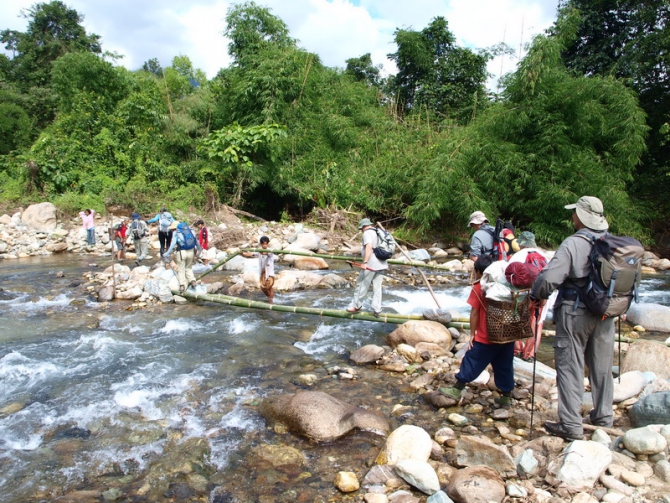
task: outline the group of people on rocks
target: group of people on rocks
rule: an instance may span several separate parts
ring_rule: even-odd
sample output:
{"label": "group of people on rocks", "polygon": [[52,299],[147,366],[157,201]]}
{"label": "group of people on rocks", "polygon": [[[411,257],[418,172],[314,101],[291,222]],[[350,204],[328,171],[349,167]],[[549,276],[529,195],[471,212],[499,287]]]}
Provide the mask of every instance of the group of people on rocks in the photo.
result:
{"label": "group of people on rocks", "polygon": [[[195,286],[196,280],[192,269],[196,259],[202,251],[209,248],[210,237],[209,230],[202,219],[197,220],[194,224],[199,231],[196,239],[187,222],[178,222],[164,206],[156,216],[146,221],[142,217],[138,212],[133,212],[131,222],[124,218],[110,230],[110,236],[113,240],[117,260],[121,261],[125,258],[126,244],[129,237],[132,239],[137,256],[136,265],[140,265],[145,259],[149,258],[149,239],[150,231],[149,224],[158,222],[158,232],[161,260],[169,263],[173,253],[176,265],[180,292],[184,292],[188,286]],[[91,247],[95,245],[95,212],[92,208],[79,212],[86,234],[87,246]],[[207,259],[203,259],[204,264],[208,263]]]}
{"label": "group of people on rocks", "polygon": [[[533,232],[524,231],[515,239],[512,228],[503,229],[499,237],[505,239],[503,254],[493,254],[497,239],[486,215],[480,211],[473,212],[467,225],[474,230],[470,246],[470,257],[474,262],[474,282],[467,302],[471,307],[470,320],[471,338],[454,385],[439,389],[444,395],[459,400],[465,386],[477,378],[488,365],[492,365],[495,383],[502,395],[495,400],[499,406],[509,407],[514,386],[513,358],[516,354],[525,359],[533,358],[541,336],[542,322],[548,308],[547,301],[555,290],[559,295],[553,308],[556,336],[553,342],[558,390],[558,422],[546,422],[543,427],[551,434],[570,440],[582,439],[584,423],[611,428],[613,424],[613,381],[611,368],[614,345],[614,319],[594,315],[578,299],[578,291],[588,283],[590,263],[591,242],[585,236],[603,237],[609,228],[600,199],[584,195],[576,203],[565,206],[572,214],[575,233],[564,240],[550,261],[537,246]],[[489,340],[486,321],[487,301],[479,282],[495,258],[534,264],[540,271],[529,292],[533,337],[524,341],[495,344]],[[362,309],[363,300],[372,286],[372,311],[378,317],[382,308],[382,272],[388,267],[387,263],[376,258],[372,250],[378,245],[378,236],[371,221],[365,217],[358,224],[363,233],[362,264],[348,312],[355,313]],[[588,368],[594,407],[584,420],[580,414],[584,391],[583,382],[585,364]]]}
{"label": "group of people on rocks", "polygon": [[[544,427],[548,433],[570,440],[583,439],[583,423],[606,427],[613,426],[613,381],[611,368],[615,336],[613,318],[605,318],[592,313],[579,300],[579,292],[588,282],[590,268],[591,236],[599,237],[605,235],[609,226],[603,214],[603,204],[597,197],[583,196],[575,203],[564,206],[572,212],[572,220],[576,232],[563,241],[551,260],[541,269],[529,292],[531,312],[540,317],[551,294],[558,289],[559,294],[553,309],[553,317],[556,328],[556,336],[553,342],[558,393],[558,422],[545,422]],[[482,294],[479,280],[492,261],[490,252],[493,248],[493,237],[488,220],[482,212],[476,212],[471,215],[469,226],[475,229],[471,247],[477,279],[468,300],[472,308],[470,319],[472,337],[454,386],[440,389],[444,394],[457,399],[467,383],[477,378],[488,364],[492,365],[495,383],[503,395],[496,401],[502,406],[508,405],[513,387],[513,361],[515,343],[491,344],[486,331],[486,298]],[[583,382],[585,364],[588,369],[593,398],[593,408],[585,419],[581,417],[584,389]],[[523,231],[518,240],[520,253],[527,249],[525,260],[536,252],[533,234]],[[536,345],[541,333],[541,324],[531,319]]]}

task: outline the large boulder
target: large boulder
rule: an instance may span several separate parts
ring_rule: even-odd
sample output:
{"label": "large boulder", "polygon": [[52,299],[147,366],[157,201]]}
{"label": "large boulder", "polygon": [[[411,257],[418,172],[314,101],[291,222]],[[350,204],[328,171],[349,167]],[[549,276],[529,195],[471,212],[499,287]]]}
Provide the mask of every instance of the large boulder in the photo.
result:
{"label": "large boulder", "polygon": [[608,447],[597,442],[576,440],[572,442],[564,449],[563,454],[559,459],[562,459],[562,463],[555,477],[571,489],[590,489],[604,472],[612,461],[612,454]]}
{"label": "large boulder", "polygon": [[499,503],[504,499],[506,494],[505,487],[503,480],[495,470],[486,466],[475,466],[456,471],[450,478],[446,493],[457,503],[488,503],[492,502]]}
{"label": "large boulder", "polygon": [[614,388],[613,403],[619,403],[640,393],[647,383],[647,380],[642,372],[638,371],[631,371],[620,375],[620,379],[614,379]]}
{"label": "large boulder", "polygon": [[52,203],[46,202],[31,205],[21,214],[21,219],[24,224],[37,230],[48,231],[55,229],[57,224],[56,213],[56,207]]}
{"label": "large boulder", "polygon": [[46,250],[51,252],[54,253],[60,253],[64,252],[68,250],[68,244],[64,242],[56,242],[54,243],[50,243],[45,246]]}
{"label": "large boulder", "polygon": [[325,260],[319,257],[312,257],[296,256],[293,262],[293,268],[300,270],[324,270],[329,268]]}
{"label": "large boulder", "polygon": [[505,447],[494,444],[491,440],[486,437],[462,436],[458,441],[456,448],[457,463],[461,466],[471,466],[484,465],[494,469],[503,477],[512,476],[516,474],[516,465],[513,458]]}
{"label": "large boulder", "polygon": [[665,391],[654,393],[637,401],[629,411],[629,417],[633,426],[637,428],[653,424],[670,424],[670,391]]}
{"label": "large boulder", "polygon": [[623,438],[623,442],[627,450],[635,454],[653,455],[665,451],[667,445],[667,441],[665,437],[659,433],[646,427],[636,428],[626,431]]}
{"label": "large boulder", "polygon": [[285,394],[269,397],[263,400],[259,408],[260,413],[270,424],[280,423],[286,426],[290,431],[316,441],[327,441],[339,438],[355,428],[387,434],[390,429],[388,421],[381,416],[357,406],[351,405],[323,392],[311,391],[300,391],[294,394]]}
{"label": "large boulder", "polygon": [[171,292],[168,281],[157,279],[152,279],[144,282],[144,291],[153,296],[157,298],[162,302],[169,303],[173,301],[173,295]]}
{"label": "large boulder", "polygon": [[404,343],[413,346],[421,342],[427,342],[436,344],[445,348],[449,349],[451,345],[451,334],[445,326],[437,322],[431,321],[410,320],[404,323],[388,335],[386,341],[392,348]]}
{"label": "large boulder", "polygon": [[647,371],[654,372],[659,379],[668,379],[670,376],[670,348],[666,346],[662,343],[650,340],[636,340],[629,348],[623,361],[621,369],[621,373],[631,372],[637,370],[643,372]]}
{"label": "large boulder", "polygon": [[670,332],[670,307],[664,305],[653,303],[633,303],[628,312],[627,317],[628,321],[635,325],[641,325],[648,331]]}
{"label": "large boulder", "polygon": [[353,351],[350,355],[349,359],[353,362],[357,364],[364,364],[376,362],[378,360],[384,355],[384,349],[381,347],[373,344],[369,344],[364,346]]}

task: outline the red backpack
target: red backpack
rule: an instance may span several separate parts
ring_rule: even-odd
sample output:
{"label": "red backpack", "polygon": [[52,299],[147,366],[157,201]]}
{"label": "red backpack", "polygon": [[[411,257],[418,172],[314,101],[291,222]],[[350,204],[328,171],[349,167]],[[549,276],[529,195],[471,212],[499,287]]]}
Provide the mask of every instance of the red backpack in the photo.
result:
{"label": "red backpack", "polygon": [[532,251],[527,254],[526,260],[526,264],[531,264],[538,268],[540,271],[547,266],[547,261],[545,257],[537,251]]}

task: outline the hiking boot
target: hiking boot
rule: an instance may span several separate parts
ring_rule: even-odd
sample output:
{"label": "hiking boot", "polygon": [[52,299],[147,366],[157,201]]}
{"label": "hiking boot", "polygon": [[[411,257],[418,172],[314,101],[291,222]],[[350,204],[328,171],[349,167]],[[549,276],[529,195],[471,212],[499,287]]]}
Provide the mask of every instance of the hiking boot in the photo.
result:
{"label": "hiking boot", "polygon": [[593,421],[590,416],[589,416],[582,418],[582,424],[587,425],[589,425],[601,427],[612,427],[612,425],[603,423],[598,421]]}
{"label": "hiking boot", "polygon": [[373,311],[373,315],[377,318],[379,318],[381,314],[381,311]]}
{"label": "hiking boot", "polygon": [[546,421],[543,426],[547,432],[553,435],[570,441],[583,439],[583,435],[571,432],[565,429],[565,428],[561,423],[557,422],[552,422]]}
{"label": "hiking boot", "polygon": [[180,285],[179,288],[179,292],[182,293],[186,290],[186,287],[184,285]]}
{"label": "hiking boot", "polygon": [[441,387],[443,388],[439,388],[439,392],[448,397],[452,398],[456,400],[460,400],[462,390],[459,389],[455,387]]}
{"label": "hiking boot", "polygon": [[509,408],[511,405],[511,397],[509,396],[504,396],[504,395],[494,399],[494,403],[498,405],[503,408]]}
{"label": "hiking boot", "polygon": [[190,282],[190,286],[193,288],[197,287],[196,286],[196,282],[197,281],[193,280]]}

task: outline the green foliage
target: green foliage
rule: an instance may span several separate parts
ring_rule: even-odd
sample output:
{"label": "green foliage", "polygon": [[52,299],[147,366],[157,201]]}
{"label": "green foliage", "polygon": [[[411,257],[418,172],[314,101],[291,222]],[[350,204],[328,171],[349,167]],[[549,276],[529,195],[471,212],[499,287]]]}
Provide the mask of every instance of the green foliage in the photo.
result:
{"label": "green foliage", "polygon": [[29,144],[31,129],[31,122],[29,117],[23,108],[16,104],[12,103],[0,103],[0,155],[6,154],[18,148],[28,146]]}
{"label": "green foliage", "polygon": [[351,58],[346,60],[346,73],[352,76],[357,82],[364,82],[374,86],[379,86],[380,82],[380,69],[381,65],[377,66],[373,66],[370,52],[358,58]]}
{"label": "green foliage", "polygon": [[423,107],[442,118],[455,118],[462,122],[466,122],[476,114],[476,107],[484,104],[486,97],[485,82],[488,76],[486,69],[486,65],[490,56],[486,53],[477,54],[468,49],[455,46],[455,36],[449,31],[447,21],[442,17],[437,17],[421,32],[399,29],[395,33],[395,41],[398,47],[396,52],[388,55],[398,66],[398,73],[390,82],[391,91],[398,96],[398,108],[401,113],[419,110]]}
{"label": "green foliage", "polygon": [[237,63],[241,63],[244,58],[255,55],[269,48],[286,48],[295,46],[295,41],[289,37],[289,31],[287,25],[279,18],[271,14],[268,8],[258,6],[255,2],[249,1],[241,4],[234,4],[228,10],[226,18],[227,27],[223,34],[230,39],[229,48],[229,53]]}
{"label": "green foliage", "polygon": [[457,221],[465,222],[469,213],[475,210],[485,211],[491,218],[502,216],[535,232],[540,242],[558,243],[570,229],[569,216],[562,207],[575,201],[582,195],[594,195],[602,199],[613,231],[645,238],[637,208],[625,190],[645,149],[644,139],[647,129],[644,123],[644,114],[638,107],[635,95],[620,82],[610,78],[572,77],[561,64],[559,39],[539,36],[507,85],[504,102],[492,106],[472,125],[459,131],[440,146],[439,152],[422,181],[417,200],[405,214],[424,229],[447,214]]}
{"label": "green foliage", "polygon": [[60,1],[54,0],[48,3],[36,3],[22,15],[29,20],[27,31],[24,33],[12,30],[3,30],[0,34],[0,40],[4,43],[7,50],[13,53],[9,75],[10,80],[19,84],[24,91],[33,86],[44,86],[50,83],[51,62],[70,52],[83,52],[100,53],[99,35],[88,35],[82,25],[83,17]]}
{"label": "green foliage", "polygon": [[90,192],[82,194],[73,192],[67,192],[54,198],[52,202],[63,214],[70,215],[77,215],[84,208],[89,208],[95,210],[97,213],[104,214],[105,208],[105,203],[100,193]]}

